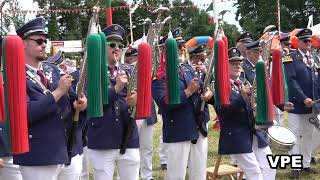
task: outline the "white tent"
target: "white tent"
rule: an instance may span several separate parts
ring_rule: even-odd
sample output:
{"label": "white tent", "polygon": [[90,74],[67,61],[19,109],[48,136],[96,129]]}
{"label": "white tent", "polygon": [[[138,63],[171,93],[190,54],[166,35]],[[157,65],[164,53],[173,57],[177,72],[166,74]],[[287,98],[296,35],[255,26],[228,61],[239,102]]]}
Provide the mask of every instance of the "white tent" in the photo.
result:
{"label": "white tent", "polygon": [[314,25],[313,24],[313,15],[312,15],[308,17],[310,18],[309,19],[307,28],[311,29],[314,35],[317,34],[315,35],[320,35],[320,24]]}

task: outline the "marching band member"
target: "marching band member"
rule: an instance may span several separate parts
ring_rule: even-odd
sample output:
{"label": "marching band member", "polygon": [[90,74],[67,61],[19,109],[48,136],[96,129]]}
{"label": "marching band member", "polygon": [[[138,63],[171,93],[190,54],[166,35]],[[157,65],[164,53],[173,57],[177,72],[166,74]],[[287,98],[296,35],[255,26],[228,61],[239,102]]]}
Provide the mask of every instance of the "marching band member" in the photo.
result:
{"label": "marching band member", "polygon": [[[138,129],[139,134],[140,154],[140,175],[143,180],[151,180],[153,179],[152,174],[152,170],[153,148],[153,139],[154,125],[157,121],[156,111],[155,106],[153,100],[152,101],[152,110],[151,117],[144,119],[140,119],[136,121]],[[134,66],[138,60],[138,51],[136,48],[132,47],[125,53],[126,58],[125,63],[129,65]]]}
{"label": "marching band member", "polygon": [[193,68],[195,71],[200,73],[201,76],[202,72],[204,73],[202,74],[206,74],[206,69],[205,64],[207,64],[206,61],[206,56],[204,48],[205,45],[203,44],[199,44],[199,45],[193,48],[189,48],[188,51],[190,55],[190,58],[189,63]]}
{"label": "marching band member", "polygon": [[266,179],[275,179],[276,170],[270,169],[266,156],[268,154],[272,154],[268,145],[263,141],[261,135],[254,129],[254,122],[253,113],[250,102],[250,95],[251,91],[249,86],[244,83],[240,77],[241,71],[241,64],[243,60],[240,51],[236,48],[230,48],[228,52],[229,58],[230,82],[231,82],[232,90],[230,97],[231,104],[227,106],[216,106],[215,108],[221,124],[221,129],[219,143],[219,154],[229,154],[232,159],[236,161],[238,166],[244,171],[247,179],[261,180]]}
{"label": "marching band member", "polygon": [[236,47],[237,48],[238,48],[241,54],[244,58],[245,60],[247,59],[247,55],[246,53],[247,47],[244,45],[253,41],[252,34],[249,32],[244,32],[244,34],[243,32],[237,40]]}
{"label": "marching band member", "polygon": [[[179,61],[184,62],[188,62],[189,58],[188,59],[187,49],[185,48],[185,44],[186,42],[181,35],[182,33],[182,28],[179,27],[172,31],[173,38],[175,38],[177,42],[178,47]],[[167,159],[168,149],[167,142],[166,144],[163,140],[163,136],[162,131],[161,131],[159,139],[159,149],[160,167],[161,170],[167,170]],[[160,46],[161,44],[162,48],[168,36],[161,38],[158,43]],[[159,115],[161,120],[163,119],[161,113],[160,109],[159,108],[158,113]],[[158,106],[160,105],[158,104],[157,104]]]}
{"label": "marching band member", "polygon": [[[199,112],[201,104],[201,99],[199,91],[200,85],[203,80],[195,77],[195,73],[191,66],[181,61],[182,58],[179,58],[180,62],[179,68],[181,73],[179,73],[180,79],[180,95],[182,103],[173,107],[165,102],[166,90],[166,85],[164,78],[154,80],[152,86],[152,94],[162,114],[163,122],[163,141],[168,145],[167,162],[167,169],[166,180],[180,180],[185,179],[187,165],[188,167],[189,180],[206,180],[207,152],[208,148],[207,137],[205,137],[199,132],[197,122],[197,115]],[[202,100],[209,101],[213,95],[210,89],[202,98]],[[206,105],[205,109],[203,123],[207,123],[209,119],[208,109]]]}
{"label": "marching band member", "polygon": [[121,180],[139,180],[139,163],[140,159],[139,154],[139,136],[137,126],[135,120],[133,123],[133,130],[127,146],[125,154],[119,154],[125,131],[129,128],[124,124],[129,120],[128,107],[136,104],[136,93],[133,91],[131,95],[127,97],[127,90],[126,85],[128,82],[128,77],[131,73],[132,70],[130,66],[123,64],[119,64],[121,52],[124,47],[122,43],[125,33],[124,29],[120,25],[114,24],[107,27],[102,30],[105,34],[107,42],[107,54],[110,83],[109,87],[108,104],[103,107],[103,117],[91,118],[88,121],[88,131],[87,135],[88,139],[88,153],[93,165],[93,175],[95,180],[112,180],[116,162],[118,167],[119,176]]}
{"label": "marching band member", "polygon": [[[86,107],[86,98],[84,96],[77,101],[72,100],[67,96],[71,85],[71,80],[68,74],[61,77],[58,68],[54,65],[47,63],[42,63],[45,59],[45,51],[47,34],[45,31],[45,23],[44,19],[40,17],[28,22],[17,30],[17,34],[22,38],[25,46],[27,89],[27,99],[28,121],[30,151],[24,154],[14,155],[14,163],[20,165],[21,175],[24,180],[39,180],[45,178],[52,180],[70,178],[69,174],[62,173],[66,163],[70,163],[67,150],[67,127],[64,125],[71,122],[72,112],[72,103],[74,109],[78,109],[82,112]],[[74,179],[78,179],[80,175],[75,175]],[[71,161],[71,168],[75,164]]]}
{"label": "marching band member", "polygon": [[289,33],[280,33],[280,37],[279,38],[280,44],[283,54],[283,56],[289,55],[292,52],[290,38]]}
{"label": "marching band member", "polygon": [[157,121],[155,106],[153,100],[152,101],[152,108],[151,117],[144,119],[138,120],[136,121],[138,129],[139,134],[140,152],[140,175],[143,180],[153,180],[152,171],[153,148],[153,138],[154,132],[153,134],[154,129],[154,125]]}
{"label": "marching band member", "polygon": [[314,54],[313,55],[317,56],[317,58],[320,58],[319,54],[320,52],[319,53],[320,45],[320,35],[313,35],[311,41],[311,48],[310,52]]}
{"label": "marching band member", "polygon": [[[86,139],[87,122],[86,113],[84,112],[80,112],[79,119],[80,124],[81,125],[76,128],[77,134],[74,153],[75,151],[79,152],[78,154],[82,157],[82,167],[80,162],[81,161],[79,157],[75,153],[72,155],[77,157],[75,158],[78,162],[77,163],[73,163],[72,166],[68,166],[62,170],[64,171],[62,172],[70,172],[70,170],[72,170],[71,172],[77,172],[75,173],[67,173],[70,174],[78,174],[81,169],[81,174],[80,180],[89,180],[89,163],[90,161],[87,154],[87,137]],[[60,49],[57,53],[50,57],[45,61],[44,62],[53,64],[58,66],[60,71],[61,76],[62,75],[67,74],[72,75],[73,79],[71,87],[74,93],[75,92],[76,92],[76,87],[79,80],[80,73],[79,72],[74,63],[69,59],[68,58],[64,60],[64,56],[62,51]],[[76,96],[76,94],[71,95]],[[81,148],[81,144],[82,142],[82,146]],[[83,149],[82,151],[79,149]]]}
{"label": "marching band member", "polygon": [[[0,179],[20,180],[22,180],[21,173],[19,169],[19,166],[13,164],[13,159],[12,155],[8,152],[7,152],[6,148],[5,133],[5,128],[4,130],[5,125],[1,123],[0,124]],[[0,45],[2,42],[2,38],[0,35]],[[0,78],[2,78],[2,72],[0,72]],[[1,59],[1,54],[2,54],[0,49],[0,61]],[[3,84],[0,84],[0,86],[3,86]],[[1,44],[0,46],[1,48]],[[1,64],[1,60],[0,63]]]}
{"label": "marching band member", "polygon": [[129,65],[133,65],[131,66],[135,65],[138,60],[138,50],[134,47],[129,47],[127,51],[125,53],[125,63]]}
{"label": "marching band member", "polygon": [[[311,55],[315,61],[315,65],[317,69],[317,72],[320,73],[319,65],[320,61],[319,51],[320,45],[320,36],[318,35],[313,35],[311,39],[311,49],[310,51]],[[313,151],[311,161],[312,164],[316,164],[316,155],[320,147],[320,143],[319,139],[318,139],[320,135],[320,131],[319,130],[315,128],[312,136],[312,140],[313,146],[312,144]]]}
{"label": "marching band member", "polygon": [[[312,31],[309,29],[301,29],[296,36],[299,41],[297,50],[290,54],[290,57],[284,59],[285,66],[286,76],[289,92],[289,101],[293,103],[295,107],[293,111],[288,114],[288,126],[293,132],[296,136],[297,142],[289,154],[301,154],[303,157],[303,168],[304,172],[309,173],[315,173],[315,171],[310,168],[311,155],[312,151],[312,134],[314,130],[314,126],[308,121],[312,114],[319,112],[319,108],[318,103],[314,103],[313,101],[319,99],[319,83],[317,82],[318,78],[318,73],[316,70],[316,65],[314,60],[311,56],[310,52]],[[291,178],[299,178],[301,172],[297,170],[293,170],[291,173]]]}
{"label": "marching band member", "polygon": [[[292,51],[293,50],[289,47],[291,46],[289,33],[280,33],[279,39],[282,52],[282,57],[288,56]],[[275,106],[274,107],[274,119],[276,123],[282,126],[284,125],[284,121],[283,114],[282,110]]]}
{"label": "marching band member", "polygon": [[246,58],[243,64],[244,75],[243,77],[248,80],[252,85],[254,80],[255,74],[255,65],[260,58],[259,45],[259,40],[258,40],[256,41],[255,41],[245,44],[246,48],[247,48],[246,53]]}

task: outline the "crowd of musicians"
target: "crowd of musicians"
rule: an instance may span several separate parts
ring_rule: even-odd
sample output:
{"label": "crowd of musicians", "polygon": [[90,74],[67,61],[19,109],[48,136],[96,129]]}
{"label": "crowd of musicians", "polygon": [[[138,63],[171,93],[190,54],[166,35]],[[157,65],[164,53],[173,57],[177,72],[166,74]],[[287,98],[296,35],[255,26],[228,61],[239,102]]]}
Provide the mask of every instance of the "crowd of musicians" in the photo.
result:
{"label": "crowd of musicians", "polygon": [[[216,111],[221,126],[218,153],[224,155],[229,155],[233,164],[241,168],[245,173],[245,179],[256,180],[271,180],[276,178],[276,169],[270,168],[266,155],[272,154],[265,129],[256,129],[250,98],[252,94],[252,85],[255,78],[255,65],[261,57],[259,40],[254,41],[250,32],[244,32],[238,39],[235,47],[229,47],[228,54],[231,90],[230,97],[230,105],[215,105],[212,87],[202,93],[204,81],[207,71],[208,52],[205,43],[186,50],[180,27],[172,33],[176,40],[179,52],[179,78],[181,103],[172,107],[166,101],[166,77],[161,76],[152,80],[152,116],[146,119],[139,119],[134,122],[134,127],[124,154],[118,153],[122,144],[128,116],[128,107],[136,104],[137,92],[127,93],[128,79],[137,60],[138,51],[131,47],[125,54],[125,63],[119,63],[124,46],[125,31],[120,25],[114,24],[103,29],[107,42],[108,76],[110,80],[108,102],[103,108],[103,117],[87,118],[86,114],[87,100],[85,91],[80,98],[76,98],[76,84],[79,78],[79,71],[68,61],[62,59],[59,53],[46,59],[45,52],[47,37],[44,19],[40,17],[28,22],[17,30],[17,34],[22,38],[25,47],[28,125],[30,151],[23,154],[11,154],[5,150],[4,125],[0,125],[0,180],[88,180],[91,166],[94,180],[112,180],[116,174],[122,180],[153,179],[152,172],[154,126],[160,116],[163,121],[160,146],[160,158],[161,168],[166,171],[165,180],[184,180],[187,174],[189,180],[206,180],[208,148],[208,135],[200,131],[198,120],[202,101],[206,102],[202,122],[206,127],[210,118],[208,107],[212,105]],[[274,108],[276,115],[275,123],[283,125],[283,111],[288,111],[288,127],[295,135],[298,140],[289,154],[303,154],[303,168],[291,170],[290,179],[300,178],[301,174],[318,173],[310,166],[320,143],[319,132],[308,120],[314,112],[319,112],[319,104],[315,101],[320,98],[319,63],[319,36],[313,36],[311,29],[301,29],[296,35],[298,41],[293,50],[288,33],[281,33],[280,40],[287,85],[289,90],[289,102]],[[80,111],[80,122],[76,129],[76,135],[71,156],[67,150],[67,139],[72,123],[72,116],[76,110]]]}

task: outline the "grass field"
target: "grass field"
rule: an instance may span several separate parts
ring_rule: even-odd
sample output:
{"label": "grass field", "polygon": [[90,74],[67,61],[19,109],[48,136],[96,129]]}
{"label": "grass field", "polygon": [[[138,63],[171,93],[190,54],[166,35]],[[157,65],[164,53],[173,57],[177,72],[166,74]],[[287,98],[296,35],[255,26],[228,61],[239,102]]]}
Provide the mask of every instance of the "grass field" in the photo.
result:
{"label": "grass field", "polygon": [[[162,124],[163,123],[159,122],[155,125],[154,138],[154,146],[153,167],[153,176],[155,180],[163,180],[166,172],[160,169],[159,154],[158,155],[159,140]],[[218,142],[219,138],[219,132],[217,131],[212,130],[212,122],[211,120],[209,124],[208,147],[208,167],[214,166],[217,155]],[[319,171],[317,172],[319,173],[310,175],[302,174],[301,179],[304,180],[320,180],[320,158],[318,154],[317,157],[319,159],[319,163],[316,164],[318,165],[312,165],[312,169],[313,168]],[[285,180],[289,179],[290,170],[288,169],[278,169],[277,172],[276,179],[279,180]],[[230,160],[228,156],[223,156],[221,164],[229,164]],[[284,152],[278,152],[274,150],[272,150],[274,155],[275,154],[284,154]],[[211,114],[215,115],[214,114],[213,110],[211,108],[210,110]],[[93,180],[92,176],[91,175],[91,180]],[[212,115],[211,118],[212,120]]]}

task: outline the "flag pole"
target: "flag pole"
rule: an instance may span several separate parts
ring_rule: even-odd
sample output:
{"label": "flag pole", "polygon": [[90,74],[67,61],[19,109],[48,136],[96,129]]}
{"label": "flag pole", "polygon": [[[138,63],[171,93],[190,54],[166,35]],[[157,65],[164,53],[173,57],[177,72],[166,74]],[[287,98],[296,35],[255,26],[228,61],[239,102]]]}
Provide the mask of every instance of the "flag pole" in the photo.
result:
{"label": "flag pole", "polygon": [[281,14],[280,7],[280,0],[277,0],[277,6],[278,14],[277,12],[278,16],[278,30],[280,34],[281,31],[281,16],[280,12]]}

